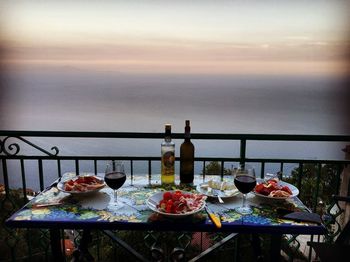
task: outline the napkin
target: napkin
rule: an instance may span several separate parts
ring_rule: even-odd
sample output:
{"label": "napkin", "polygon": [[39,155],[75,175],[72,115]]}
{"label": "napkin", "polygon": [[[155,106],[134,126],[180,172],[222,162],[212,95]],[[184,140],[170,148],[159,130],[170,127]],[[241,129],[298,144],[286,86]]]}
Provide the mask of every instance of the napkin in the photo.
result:
{"label": "napkin", "polygon": [[284,216],[281,218],[288,219],[300,222],[309,222],[321,224],[322,222],[320,215],[316,214],[317,213],[303,212],[292,212]]}

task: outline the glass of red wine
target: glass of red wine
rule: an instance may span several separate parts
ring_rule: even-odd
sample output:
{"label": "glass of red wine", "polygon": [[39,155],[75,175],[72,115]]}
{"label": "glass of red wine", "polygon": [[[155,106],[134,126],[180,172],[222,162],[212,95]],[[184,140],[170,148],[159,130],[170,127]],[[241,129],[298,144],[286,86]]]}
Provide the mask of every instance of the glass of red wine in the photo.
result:
{"label": "glass of red wine", "polygon": [[253,190],[256,185],[255,169],[250,165],[242,164],[235,168],[233,173],[234,175],[234,183],[237,188],[243,195],[243,201],[242,206],[235,209],[237,212],[243,215],[251,214],[252,213],[252,209],[248,206],[246,204],[246,196],[249,192]]}
{"label": "glass of red wine", "polygon": [[110,203],[111,208],[116,209],[118,209],[124,206],[117,198],[117,189],[118,189],[125,183],[126,179],[126,175],[123,162],[121,161],[120,161],[113,160],[108,162],[105,173],[105,177],[104,179],[106,183],[109,187],[113,189],[114,193],[114,199]]}

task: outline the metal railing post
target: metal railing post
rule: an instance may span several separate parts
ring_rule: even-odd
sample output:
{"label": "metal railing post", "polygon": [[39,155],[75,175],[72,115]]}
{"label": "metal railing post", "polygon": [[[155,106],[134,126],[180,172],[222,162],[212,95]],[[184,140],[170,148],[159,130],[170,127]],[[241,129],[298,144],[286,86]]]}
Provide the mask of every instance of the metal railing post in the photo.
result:
{"label": "metal railing post", "polygon": [[243,164],[245,163],[246,157],[246,139],[241,139],[240,142],[240,164],[244,165]]}

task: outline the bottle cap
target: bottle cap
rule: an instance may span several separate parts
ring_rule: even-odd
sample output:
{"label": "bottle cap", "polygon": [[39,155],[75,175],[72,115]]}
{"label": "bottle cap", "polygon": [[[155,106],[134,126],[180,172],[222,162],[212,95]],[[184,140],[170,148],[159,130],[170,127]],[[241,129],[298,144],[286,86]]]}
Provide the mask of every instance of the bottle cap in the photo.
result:
{"label": "bottle cap", "polygon": [[190,120],[186,120],[185,123],[186,126],[190,126]]}
{"label": "bottle cap", "polygon": [[165,124],[165,134],[166,136],[170,136],[171,134],[171,124]]}

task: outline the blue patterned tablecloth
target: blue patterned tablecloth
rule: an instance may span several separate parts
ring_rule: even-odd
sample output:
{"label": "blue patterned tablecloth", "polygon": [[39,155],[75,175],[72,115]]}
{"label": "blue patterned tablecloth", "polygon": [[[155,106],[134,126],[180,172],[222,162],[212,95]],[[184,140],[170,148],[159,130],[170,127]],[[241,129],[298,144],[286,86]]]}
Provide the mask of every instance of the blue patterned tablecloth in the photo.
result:
{"label": "blue patterned tablecloth", "polygon": [[[125,204],[121,209],[115,210],[109,208],[109,204],[113,197],[113,191],[107,186],[95,194],[87,196],[77,196],[61,192],[55,186],[48,189],[34,198],[25,206],[12,215],[5,223],[11,227],[17,227],[64,228],[121,229],[152,230],[178,230],[201,231],[213,231],[217,230],[208,218],[204,211],[183,219],[169,219],[151,211],[146,204],[146,200],[155,193],[169,189],[157,184],[153,185],[137,183],[133,185],[124,185],[118,192],[118,199]],[[281,208],[296,211],[308,211],[300,200],[296,197],[286,201],[271,201],[259,198],[252,194],[248,194],[247,202],[253,207],[253,214],[244,216],[237,213],[234,208],[242,204],[241,195],[224,199],[224,204],[207,201],[207,205],[220,216],[222,223],[221,231],[256,233],[303,234],[321,234],[325,232],[324,226],[313,223],[299,222],[280,218],[277,211]],[[59,201],[60,205],[36,208],[36,204],[57,203]],[[191,187],[180,188],[195,192],[195,188]],[[175,185],[172,190],[181,187]]]}

